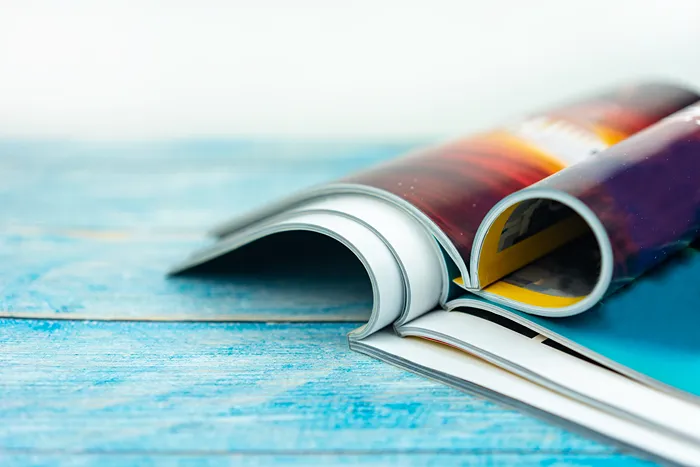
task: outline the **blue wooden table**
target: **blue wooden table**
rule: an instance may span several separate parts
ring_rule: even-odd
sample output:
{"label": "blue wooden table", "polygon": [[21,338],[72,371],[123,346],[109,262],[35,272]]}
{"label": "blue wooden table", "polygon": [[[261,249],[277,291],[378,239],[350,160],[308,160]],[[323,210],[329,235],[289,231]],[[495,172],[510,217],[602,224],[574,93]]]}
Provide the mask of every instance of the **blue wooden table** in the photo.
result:
{"label": "blue wooden table", "polygon": [[327,284],[312,293],[288,277],[244,277],[237,280],[165,279],[166,268],[205,242],[203,230],[218,222],[301,188],[399,154],[413,144],[260,142],[85,143],[3,141],[0,150],[0,465],[221,464],[292,464],[509,465],[648,465],[645,461],[487,401],[457,391],[348,351],[345,335],[367,317],[369,305],[344,288]]}

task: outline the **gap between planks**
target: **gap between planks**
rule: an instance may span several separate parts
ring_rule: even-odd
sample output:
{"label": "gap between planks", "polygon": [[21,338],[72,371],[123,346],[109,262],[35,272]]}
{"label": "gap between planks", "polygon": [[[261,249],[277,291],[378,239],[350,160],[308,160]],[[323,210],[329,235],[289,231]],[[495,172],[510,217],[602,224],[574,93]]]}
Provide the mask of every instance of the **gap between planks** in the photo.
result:
{"label": "gap between planks", "polygon": [[0,319],[43,320],[70,321],[120,322],[169,322],[192,323],[234,323],[238,322],[245,323],[307,323],[311,324],[318,323],[354,323],[359,326],[367,322],[368,317],[355,315],[347,316],[334,316],[330,315],[326,317],[317,315],[275,316],[266,316],[262,320],[260,314],[220,316],[214,317],[208,316],[200,319],[190,316],[133,316],[103,317],[90,313],[78,313],[72,312],[66,316],[53,312],[26,312],[18,311],[14,312],[0,311]]}

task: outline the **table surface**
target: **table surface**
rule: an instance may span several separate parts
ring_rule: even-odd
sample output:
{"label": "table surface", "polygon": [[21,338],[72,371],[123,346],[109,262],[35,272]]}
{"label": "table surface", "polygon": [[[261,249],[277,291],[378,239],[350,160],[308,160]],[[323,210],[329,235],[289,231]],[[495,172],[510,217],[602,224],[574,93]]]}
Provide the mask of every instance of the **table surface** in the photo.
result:
{"label": "table surface", "polygon": [[417,142],[381,143],[226,141],[131,142],[127,143],[0,141],[0,465],[97,465],[146,463],[173,464],[345,464],[349,463],[419,465],[601,465],[649,465],[646,461],[514,411],[348,351],[345,335],[367,317],[369,305],[334,287],[313,288],[313,293],[283,277],[223,279],[164,278],[167,267],[207,241],[203,234],[210,226],[296,190],[394,156],[412,148]]}

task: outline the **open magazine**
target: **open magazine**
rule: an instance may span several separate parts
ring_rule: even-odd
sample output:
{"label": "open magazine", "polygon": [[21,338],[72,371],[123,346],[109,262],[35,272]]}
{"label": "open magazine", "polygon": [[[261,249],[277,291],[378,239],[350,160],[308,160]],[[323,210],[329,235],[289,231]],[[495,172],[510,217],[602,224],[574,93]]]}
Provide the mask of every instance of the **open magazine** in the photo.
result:
{"label": "open magazine", "polygon": [[[177,275],[224,263],[232,253],[255,242],[273,240],[312,255],[323,254],[316,247],[330,237],[354,253],[372,284],[373,309],[367,323],[349,335],[350,348],[446,383],[601,435],[667,461],[700,466],[700,291],[696,284],[700,274],[700,251],[690,245],[700,234],[700,106],[696,92],[669,84],[651,83],[625,86],[516,121],[494,130],[412,153],[334,182],[308,190],[215,229],[216,242],[172,269]],[[348,267],[339,257],[336,268]]]}

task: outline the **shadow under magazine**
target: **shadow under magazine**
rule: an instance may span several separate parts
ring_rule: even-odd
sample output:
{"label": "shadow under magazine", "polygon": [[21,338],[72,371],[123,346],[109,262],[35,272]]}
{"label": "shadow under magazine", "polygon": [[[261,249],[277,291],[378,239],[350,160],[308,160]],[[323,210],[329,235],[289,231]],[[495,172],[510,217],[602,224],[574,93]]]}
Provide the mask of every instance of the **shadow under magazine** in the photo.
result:
{"label": "shadow under magazine", "polygon": [[[373,297],[370,279],[362,263],[351,250],[336,240],[320,233],[301,231],[279,233],[268,236],[172,277],[171,280],[211,288],[225,286],[234,293],[238,290],[255,290],[258,301],[269,297],[270,305],[289,303],[294,305],[295,309],[308,308],[310,312],[318,314],[319,319],[338,320],[366,320],[370,315]],[[323,316],[324,310],[328,312],[329,316]]]}

